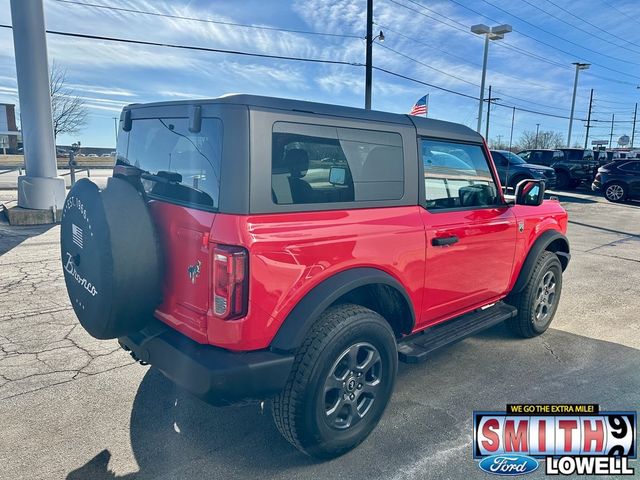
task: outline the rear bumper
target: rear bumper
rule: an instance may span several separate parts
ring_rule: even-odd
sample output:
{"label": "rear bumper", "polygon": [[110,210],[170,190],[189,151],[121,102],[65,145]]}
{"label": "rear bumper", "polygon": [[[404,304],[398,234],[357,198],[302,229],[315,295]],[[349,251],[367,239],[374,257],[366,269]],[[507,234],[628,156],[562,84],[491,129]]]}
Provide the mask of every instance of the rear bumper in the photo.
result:
{"label": "rear bumper", "polygon": [[156,367],[173,382],[209,403],[221,406],[262,400],[278,393],[283,389],[293,364],[294,356],[290,354],[280,354],[265,350],[246,352],[232,352],[209,345],[200,344],[190,339],[157,320],[153,320],[149,325],[139,332],[118,339],[123,348],[131,352],[136,359]]}
{"label": "rear bumper", "polygon": [[593,181],[591,185],[591,190],[594,191],[600,191],[602,187],[601,182],[599,181]]}

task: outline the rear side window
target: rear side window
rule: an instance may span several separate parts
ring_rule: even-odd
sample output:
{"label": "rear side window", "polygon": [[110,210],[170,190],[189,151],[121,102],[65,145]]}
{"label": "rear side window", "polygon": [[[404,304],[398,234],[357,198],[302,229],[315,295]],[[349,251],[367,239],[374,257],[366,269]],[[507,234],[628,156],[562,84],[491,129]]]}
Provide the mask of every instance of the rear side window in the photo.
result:
{"label": "rear side window", "polygon": [[271,181],[272,199],[275,204],[298,204],[350,202],[400,199],[404,194],[404,161],[401,135],[396,133],[277,122],[273,126],[272,143],[272,176]]}
{"label": "rear side window", "polygon": [[618,167],[620,170],[625,171],[637,173],[640,173],[640,161],[632,161],[623,164]]}
{"label": "rear side window", "polygon": [[480,145],[469,145],[426,139],[421,139],[421,145],[425,182],[426,208],[432,210],[455,208],[467,208],[491,206],[499,204],[498,191],[483,150]]}
{"label": "rear side window", "polygon": [[214,118],[203,118],[200,132],[194,133],[188,130],[188,118],[155,118],[133,120],[131,130],[127,133],[122,132],[118,144],[117,159],[118,163],[132,165],[160,178],[142,180],[143,187],[149,196],[177,203],[215,211],[218,207],[220,178],[220,167],[222,147],[222,121]]}

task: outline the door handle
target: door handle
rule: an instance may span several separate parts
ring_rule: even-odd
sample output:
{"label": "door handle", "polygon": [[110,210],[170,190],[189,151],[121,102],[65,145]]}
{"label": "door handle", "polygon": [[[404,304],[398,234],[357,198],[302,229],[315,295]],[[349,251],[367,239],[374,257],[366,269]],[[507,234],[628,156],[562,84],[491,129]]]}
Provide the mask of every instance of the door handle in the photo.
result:
{"label": "door handle", "polygon": [[431,242],[433,246],[444,246],[451,245],[456,243],[460,240],[457,236],[453,235],[454,236],[445,237],[433,238]]}

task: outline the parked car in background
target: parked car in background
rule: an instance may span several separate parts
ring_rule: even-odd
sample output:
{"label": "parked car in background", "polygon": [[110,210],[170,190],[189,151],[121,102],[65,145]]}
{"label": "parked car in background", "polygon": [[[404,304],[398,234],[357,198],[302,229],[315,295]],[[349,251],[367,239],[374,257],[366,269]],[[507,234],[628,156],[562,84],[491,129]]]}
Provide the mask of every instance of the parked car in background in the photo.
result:
{"label": "parked car in background", "polygon": [[108,157],[110,157],[113,155],[110,153],[104,153],[100,156],[106,158]]}
{"label": "parked car in background", "polygon": [[91,154],[86,155],[87,157],[92,158],[98,158],[98,155],[93,153]]}
{"label": "parked car in background", "polygon": [[629,199],[640,199],[640,159],[633,159],[612,162],[604,166],[599,168],[595,178],[592,184],[592,190],[597,191],[602,191],[606,199],[612,202],[620,202]]}
{"label": "parked car in background", "polygon": [[556,186],[560,189],[567,189],[575,187],[583,182],[591,182],[596,172],[598,166],[594,158],[593,151],[586,149],[568,149],[533,149],[520,151],[518,155],[524,159],[527,163],[548,166],[553,168],[556,173]]}
{"label": "parked car in background", "polygon": [[598,150],[594,150],[594,158],[598,166],[599,167],[603,166],[612,161],[614,152],[612,151]]}
{"label": "parked car in background", "polygon": [[556,186],[556,174],[553,168],[540,165],[530,164],[517,155],[507,150],[491,150],[491,154],[495,164],[502,187],[513,188],[521,181],[525,179],[539,179],[544,181],[546,188],[551,188]]}

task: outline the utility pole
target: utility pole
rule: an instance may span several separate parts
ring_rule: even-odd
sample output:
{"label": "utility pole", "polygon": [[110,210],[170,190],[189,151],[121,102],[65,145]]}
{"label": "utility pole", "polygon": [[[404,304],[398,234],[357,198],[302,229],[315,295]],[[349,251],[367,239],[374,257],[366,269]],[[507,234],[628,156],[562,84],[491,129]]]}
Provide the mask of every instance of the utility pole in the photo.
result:
{"label": "utility pole", "polygon": [[491,95],[491,88],[492,90],[491,84],[489,87],[487,103],[488,103],[487,108],[487,116],[486,123],[485,138],[488,143],[489,137],[489,132],[490,114],[490,110],[491,102],[500,100],[500,98],[492,98]]}
{"label": "utility pole", "polygon": [[540,123],[537,123],[536,126],[537,126],[536,131],[535,143],[535,147],[533,148],[537,149],[538,147],[538,141],[539,129]]}
{"label": "utility pole", "polygon": [[614,128],[615,114],[612,114],[611,126],[610,137],[609,145],[611,149],[612,144],[613,134]]}
{"label": "utility pole", "polygon": [[516,106],[512,107],[512,116],[511,127],[509,145],[509,151],[511,151],[512,146],[513,134],[514,128],[515,114]]}
{"label": "utility pole", "polygon": [[492,87],[490,84],[488,90],[487,111],[486,127],[485,134],[485,139],[488,143],[489,139],[489,132],[490,112],[490,108],[492,99],[491,96]]}
{"label": "utility pole", "polygon": [[369,110],[371,109],[372,83],[372,56],[373,34],[373,0],[367,0],[367,26],[366,43],[365,90],[365,109]]}
{"label": "utility pole", "polygon": [[574,113],[576,96],[577,90],[579,70],[584,70],[589,68],[590,64],[584,63],[579,63],[575,62],[573,64],[576,68],[573,90],[570,118],[569,123],[568,134],[567,147],[570,148],[571,146],[571,142],[572,128]]}
{"label": "utility pole", "polygon": [[497,135],[498,139],[498,148],[502,147],[501,146],[502,136],[504,135],[499,134],[501,135]]}
{"label": "utility pole", "polygon": [[118,130],[118,117],[112,117],[114,121],[114,129],[116,144],[117,146]]}
{"label": "utility pole", "polygon": [[591,126],[590,123],[592,109],[593,93],[594,89],[591,89],[589,106],[587,123],[586,128],[586,134],[585,138],[584,149],[587,149],[588,144],[589,132]]}
{"label": "utility pole", "polygon": [[631,149],[635,148],[634,147],[634,145],[635,129],[636,125],[637,109],[638,104],[636,101],[635,105],[634,114],[632,131],[631,142]]}
{"label": "utility pole", "polygon": [[22,122],[22,130],[25,159],[26,175],[18,177],[18,207],[54,212],[54,222],[57,211],[61,210],[65,200],[66,192],[64,179],[58,176],[51,104],[43,3],[42,0],[10,0],[18,90]]}

